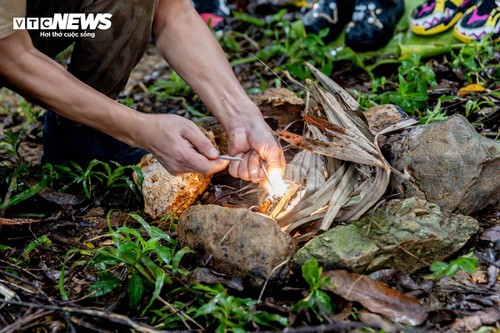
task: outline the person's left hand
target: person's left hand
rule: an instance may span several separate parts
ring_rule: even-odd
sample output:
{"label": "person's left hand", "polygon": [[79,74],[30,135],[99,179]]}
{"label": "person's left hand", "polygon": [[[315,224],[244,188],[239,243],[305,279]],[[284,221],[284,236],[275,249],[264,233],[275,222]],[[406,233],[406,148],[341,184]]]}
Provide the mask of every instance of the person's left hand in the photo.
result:
{"label": "person's left hand", "polygon": [[244,121],[241,119],[233,126],[227,128],[229,139],[229,149],[228,153],[233,156],[241,157],[244,161],[234,161],[230,163],[229,170],[230,174],[234,177],[238,177],[244,180],[250,180],[253,182],[259,182],[265,180],[265,175],[262,169],[261,160],[262,159],[268,173],[273,169],[279,169],[282,174],[286,163],[282,149],[277,140],[273,132],[264,120],[260,113]]}

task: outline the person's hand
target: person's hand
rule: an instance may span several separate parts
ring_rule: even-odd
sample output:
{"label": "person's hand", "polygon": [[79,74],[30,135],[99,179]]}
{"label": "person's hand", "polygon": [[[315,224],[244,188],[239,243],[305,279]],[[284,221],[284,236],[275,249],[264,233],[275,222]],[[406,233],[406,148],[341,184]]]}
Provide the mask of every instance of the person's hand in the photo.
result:
{"label": "person's hand", "polygon": [[195,172],[208,175],[222,170],[226,168],[229,162],[217,159],[219,153],[210,141],[193,122],[179,116],[170,114],[154,115],[149,114],[144,116],[146,117],[146,132],[141,140],[146,143],[143,146],[153,154],[169,173],[176,175],[188,172]]}
{"label": "person's hand", "polygon": [[265,175],[262,169],[261,161],[262,159],[268,173],[277,168],[282,174],[286,163],[283,152],[274,134],[260,113],[246,119],[239,119],[235,124],[226,127],[229,137],[229,155],[240,157],[244,160],[231,162],[229,169],[230,174],[234,177],[238,177],[244,180],[250,180],[253,182],[260,182],[265,179]]}

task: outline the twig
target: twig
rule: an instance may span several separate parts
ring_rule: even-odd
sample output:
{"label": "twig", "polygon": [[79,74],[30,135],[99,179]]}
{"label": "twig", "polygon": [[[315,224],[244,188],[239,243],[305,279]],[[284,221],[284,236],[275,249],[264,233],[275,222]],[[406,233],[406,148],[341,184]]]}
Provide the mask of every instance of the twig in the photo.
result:
{"label": "twig", "polygon": [[[0,259],[0,263],[2,263],[14,268],[15,268],[25,273],[33,278],[38,281],[42,281],[42,279],[38,276],[23,268],[19,266],[4,260]],[[7,272],[5,272],[3,271],[1,272],[5,274]]]}
{"label": "twig", "polygon": [[[282,333],[307,333],[312,332],[310,333],[323,332],[339,332],[350,331],[356,328],[367,328],[380,329],[380,327],[376,325],[367,324],[358,322],[342,321],[342,322],[339,321],[317,326],[307,326],[292,328],[285,328]],[[261,333],[269,333],[265,331],[261,331]]]}
{"label": "twig", "polygon": [[191,330],[191,327],[185,321],[182,317],[183,316],[193,323],[201,329],[203,330],[204,328],[197,322],[189,316],[181,309],[179,309],[174,306],[159,296],[156,298],[161,302],[165,304],[173,313],[174,314],[178,313],[182,315],[182,316],[179,316],[179,317],[186,327],[190,330]]}
{"label": "twig", "polygon": [[[41,304],[0,299],[0,303],[5,303],[10,305],[14,305],[26,307],[38,308],[50,311],[67,312],[78,314],[82,314],[94,317],[105,319],[109,321],[130,327],[140,333],[169,333],[174,331],[168,331],[158,330],[146,325],[135,322],[127,316],[111,312],[94,309],[76,308],[67,306],[45,305]],[[7,330],[3,329],[0,333],[12,332],[12,330]]]}
{"label": "twig", "polygon": [[[15,332],[21,329],[25,329],[22,325],[28,324],[39,318],[50,314],[53,311],[44,311],[42,310],[24,317],[23,318],[19,318],[13,323],[5,327],[0,332],[0,333],[4,333]],[[1,302],[5,300],[0,299],[0,303]]]}
{"label": "twig", "polygon": [[260,292],[259,297],[257,302],[260,303],[262,299],[264,292],[267,286],[269,280],[273,275],[277,269],[279,269],[284,265],[288,263],[290,259],[286,259],[286,260],[282,262],[273,268],[269,275],[266,279]]}

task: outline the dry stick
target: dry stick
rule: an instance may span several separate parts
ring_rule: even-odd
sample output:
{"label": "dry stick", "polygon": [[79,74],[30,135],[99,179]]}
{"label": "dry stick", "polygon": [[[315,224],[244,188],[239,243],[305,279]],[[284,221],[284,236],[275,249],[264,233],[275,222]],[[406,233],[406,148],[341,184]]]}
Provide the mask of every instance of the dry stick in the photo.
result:
{"label": "dry stick", "polygon": [[365,275],[360,275],[351,285],[348,290],[345,296],[342,296],[347,299],[348,299],[349,295],[351,292],[353,288],[364,276]]}
{"label": "dry stick", "polygon": [[[0,332],[1,333],[15,332],[18,330],[23,329],[23,330],[27,329],[27,327],[23,327],[23,325],[28,324],[33,321],[39,318],[50,314],[53,311],[45,311],[41,310],[41,311],[31,314],[22,318],[18,318],[15,322],[7,326],[2,330]],[[1,298],[0,301],[4,301]]]}
{"label": "dry stick", "polygon": [[[135,322],[127,316],[111,312],[93,309],[89,309],[70,307],[66,306],[46,305],[27,302],[11,301],[0,299],[0,303],[5,303],[11,305],[16,305],[25,307],[40,308],[45,310],[54,311],[76,313],[104,319],[108,320],[112,322],[127,326],[141,333],[169,333],[173,331],[165,331],[157,330],[149,326]],[[11,331],[3,329],[0,333],[6,333]]]}
{"label": "dry stick", "polygon": [[158,295],[158,300],[166,305],[174,314],[177,313],[181,314],[182,316],[179,316],[179,317],[186,327],[191,330],[191,327],[185,321],[182,317],[183,316],[193,323],[201,329],[203,330],[204,328],[202,326],[189,316],[183,311],[182,310],[177,308],[173,305],[168,302],[159,296]]}
{"label": "dry stick", "polygon": [[267,286],[269,280],[273,275],[277,269],[281,268],[283,265],[287,264],[290,260],[291,259],[286,259],[286,260],[282,262],[273,268],[269,275],[266,279],[259,295],[259,297],[257,301],[259,303],[261,302],[264,292]]}
{"label": "dry stick", "polygon": [[[19,266],[4,260],[0,259],[0,263],[2,263],[19,270],[35,279],[35,280],[39,281],[43,280],[40,277],[23,268]],[[2,270],[2,274],[4,274],[8,276],[8,273]]]}

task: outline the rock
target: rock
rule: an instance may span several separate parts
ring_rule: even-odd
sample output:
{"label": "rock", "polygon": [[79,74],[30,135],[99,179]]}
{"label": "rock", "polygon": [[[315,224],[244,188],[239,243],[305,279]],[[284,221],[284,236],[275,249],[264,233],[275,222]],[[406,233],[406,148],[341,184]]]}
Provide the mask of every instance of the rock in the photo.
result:
{"label": "rock", "polygon": [[[204,192],[210,183],[210,177],[196,173],[187,173],[180,176],[174,176],[168,173],[158,161],[150,154],[142,158],[138,165],[141,169],[144,175],[142,190],[144,201],[144,211],[153,218],[157,218],[166,215],[178,216],[194,202],[198,196]],[[138,178],[136,173],[134,173],[134,180],[138,184]]]}
{"label": "rock", "polygon": [[281,88],[272,88],[263,92],[263,93],[250,96],[252,100],[260,109],[265,119],[271,118],[276,121],[278,129],[282,129],[294,121],[301,119],[301,113],[304,109],[305,103],[301,98],[297,97],[295,93],[287,89]]}
{"label": "rock", "polygon": [[365,117],[372,132],[377,133],[390,126],[408,119],[408,116],[401,107],[391,104],[385,104],[371,108],[365,112],[362,113]]}
{"label": "rock", "polygon": [[391,155],[395,156],[393,166],[401,171],[405,168],[411,177],[408,181],[395,180],[391,185],[394,191],[403,193],[405,197],[416,196],[438,205],[445,211],[455,211],[466,215],[470,215],[489,206],[498,207],[500,203],[500,178],[498,174],[500,167],[500,142],[480,136],[464,117],[457,115],[449,118],[445,122],[420,126],[410,131],[402,145],[393,147]]}
{"label": "rock", "polygon": [[395,268],[405,272],[410,273],[424,267],[433,262],[442,260],[461,248],[478,229],[478,222],[471,217],[443,213],[438,206],[417,198],[410,198],[402,200],[393,200],[386,203],[379,208],[371,215],[367,215],[349,225],[337,226],[312,240],[297,252],[292,261],[292,269],[298,269],[309,258],[314,257],[322,264],[325,270],[341,268],[357,272],[369,272],[387,268]]}
{"label": "rock", "polygon": [[191,207],[181,215],[177,228],[180,243],[195,250],[204,257],[203,262],[208,261],[212,270],[241,279],[248,285],[255,288],[261,288],[268,277],[270,283],[278,285],[286,281],[289,272],[288,263],[294,251],[294,247],[291,237],[280,229],[274,220],[264,215],[251,212],[247,209],[227,208],[215,205],[198,205]]}

